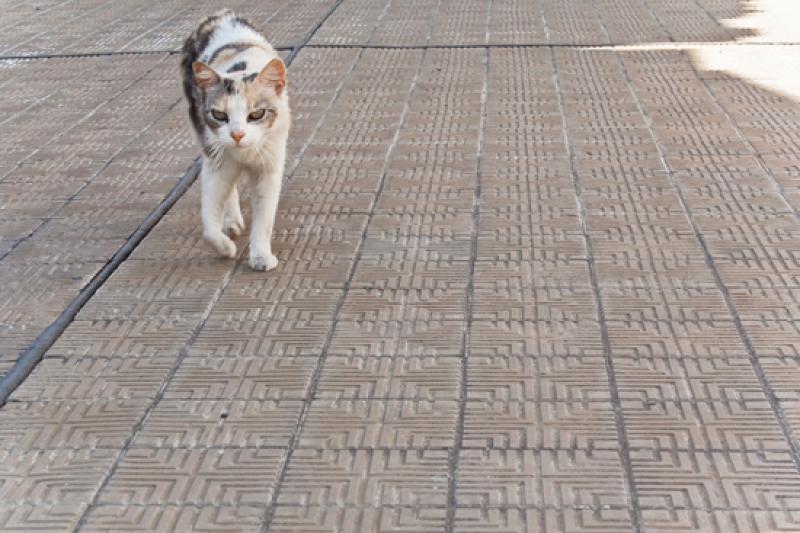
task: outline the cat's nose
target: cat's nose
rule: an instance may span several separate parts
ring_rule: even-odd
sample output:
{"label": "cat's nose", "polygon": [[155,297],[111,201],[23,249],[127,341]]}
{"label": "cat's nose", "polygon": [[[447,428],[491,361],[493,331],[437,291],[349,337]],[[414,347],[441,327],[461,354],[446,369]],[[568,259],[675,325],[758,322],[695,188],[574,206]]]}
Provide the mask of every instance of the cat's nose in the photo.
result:
{"label": "cat's nose", "polygon": [[231,131],[230,133],[231,139],[232,137],[237,144],[238,144],[245,135],[245,133],[243,132]]}

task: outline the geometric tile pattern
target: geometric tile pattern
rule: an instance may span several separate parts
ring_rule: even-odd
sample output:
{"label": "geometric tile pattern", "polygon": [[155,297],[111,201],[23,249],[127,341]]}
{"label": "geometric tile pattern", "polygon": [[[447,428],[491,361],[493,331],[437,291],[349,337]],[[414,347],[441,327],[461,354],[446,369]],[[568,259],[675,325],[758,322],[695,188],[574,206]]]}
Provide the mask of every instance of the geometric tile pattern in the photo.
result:
{"label": "geometric tile pattern", "polygon": [[[736,47],[735,40],[758,35],[725,22],[748,12],[739,0],[640,1],[494,1],[234,0],[229,6],[263,24],[274,43],[291,47],[322,23],[289,68],[294,117],[287,174],[273,241],[280,265],[265,275],[214,257],[200,238],[198,186],[189,190],[91,299],[0,412],[0,530],[11,531],[529,532],[652,531],[743,532],[800,530],[800,393],[798,242],[800,115],[797,103],[750,80],[702,67],[679,43]],[[176,51],[186,33],[216,2],[127,2],[111,9],[97,0],[6,2],[0,42],[5,135],[0,142],[0,370],[5,370],[101,267],[163,197],[196,156],[176,80]]]}

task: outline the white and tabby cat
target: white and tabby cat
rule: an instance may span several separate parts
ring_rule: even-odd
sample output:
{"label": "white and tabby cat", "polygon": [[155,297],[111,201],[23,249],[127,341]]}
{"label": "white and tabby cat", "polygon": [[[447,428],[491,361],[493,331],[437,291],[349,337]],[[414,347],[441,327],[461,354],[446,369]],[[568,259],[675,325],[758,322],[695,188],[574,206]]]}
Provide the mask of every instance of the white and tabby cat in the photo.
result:
{"label": "white and tabby cat", "polygon": [[271,45],[250,23],[226,10],[207,18],[185,42],[182,61],[184,91],[190,106],[190,117],[203,149],[201,177],[203,236],[221,256],[232,258],[236,256],[236,246],[231,238],[239,235],[244,228],[236,182],[242,174],[250,177],[253,218],[251,231],[249,265],[256,270],[274,269],[278,262],[271,249],[271,237],[281,186],[290,121],[285,65]]}

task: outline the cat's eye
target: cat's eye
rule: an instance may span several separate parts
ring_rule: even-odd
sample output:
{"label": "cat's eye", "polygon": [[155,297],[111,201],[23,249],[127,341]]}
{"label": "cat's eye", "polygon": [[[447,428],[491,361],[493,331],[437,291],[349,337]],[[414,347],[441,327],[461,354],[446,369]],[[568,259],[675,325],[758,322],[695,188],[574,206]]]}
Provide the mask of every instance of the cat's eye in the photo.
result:
{"label": "cat's eye", "polygon": [[251,121],[257,121],[263,119],[266,113],[266,109],[258,109],[258,110],[251,112],[248,116],[248,120]]}
{"label": "cat's eye", "polygon": [[214,109],[212,109],[211,112],[212,117],[216,120],[222,122],[227,122],[228,120],[228,115],[224,112]]}

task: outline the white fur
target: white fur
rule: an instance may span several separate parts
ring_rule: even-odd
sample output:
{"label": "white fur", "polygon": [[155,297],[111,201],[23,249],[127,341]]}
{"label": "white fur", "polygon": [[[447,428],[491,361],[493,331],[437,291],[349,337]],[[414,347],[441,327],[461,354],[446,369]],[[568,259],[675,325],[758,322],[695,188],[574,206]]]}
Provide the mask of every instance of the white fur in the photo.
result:
{"label": "white fur", "polygon": [[204,229],[204,237],[221,256],[231,258],[236,257],[236,246],[231,238],[239,235],[244,228],[244,221],[239,207],[237,185],[240,176],[245,175],[249,178],[253,219],[250,240],[249,265],[255,270],[268,270],[277,266],[278,262],[271,249],[271,237],[279,199],[286,156],[286,143],[289,128],[288,117],[279,126],[277,118],[273,129],[280,128],[264,138],[262,144],[243,149],[224,149],[219,159],[212,160],[204,154],[201,175],[202,197],[202,217]]}
{"label": "white fur", "polygon": [[275,54],[274,49],[266,39],[257,32],[245,26],[236,23],[234,14],[228,14],[217,23],[214,33],[208,44],[200,57],[201,61],[208,63],[210,58],[216,50],[225,45],[231,43],[251,43]]}
{"label": "white fur", "polygon": [[[237,182],[242,175],[249,177],[253,218],[250,239],[249,265],[255,270],[268,270],[277,266],[278,262],[271,249],[271,237],[282,183],[290,121],[288,92],[285,87],[281,94],[270,99],[277,113],[272,126],[266,129],[247,122],[248,104],[243,94],[230,95],[227,100],[228,122],[215,132],[205,129],[204,145],[214,147],[210,155],[204,153],[201,175],[203,236],[222,257],[236,258],[237,248],[231,237],[237,237],[245,227],[239,204]],[[246,27],[232,24],[231,19],[221,21],[222,27],[216,31],[203,57],[210,57],[215,49],[228,43],[253,42],[259,46],[242,51],[233,58],[217,60],[210,66],[219,74],[225,73],[231,64],[245,59],[248,71],[223,75],[234,78],[257,72],[278,56],[269,44],[257,33]],[[231,137],[232,132],[243,132],[244,136],[238,145]]]}

